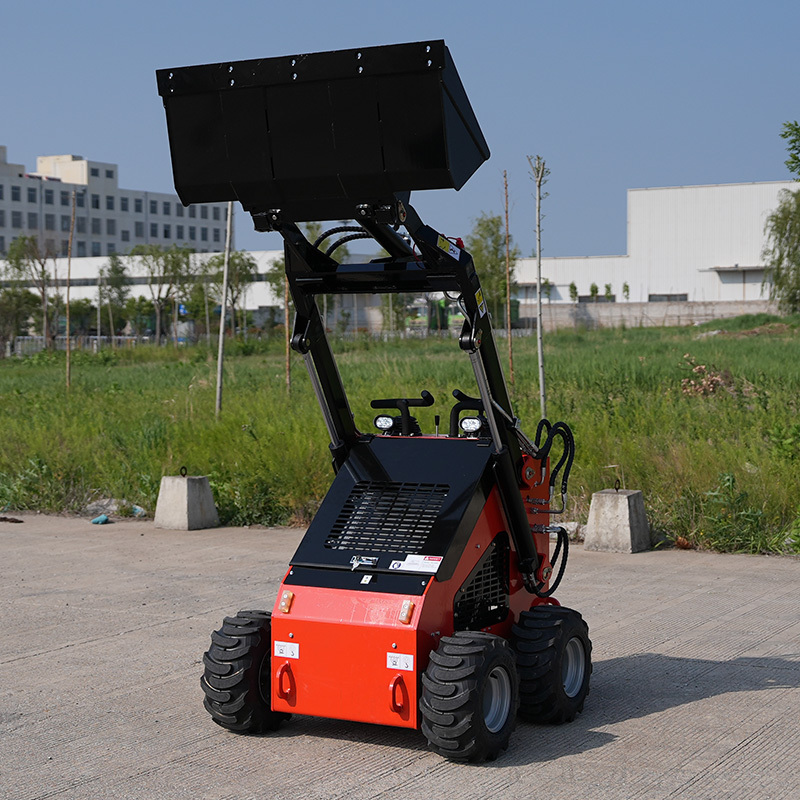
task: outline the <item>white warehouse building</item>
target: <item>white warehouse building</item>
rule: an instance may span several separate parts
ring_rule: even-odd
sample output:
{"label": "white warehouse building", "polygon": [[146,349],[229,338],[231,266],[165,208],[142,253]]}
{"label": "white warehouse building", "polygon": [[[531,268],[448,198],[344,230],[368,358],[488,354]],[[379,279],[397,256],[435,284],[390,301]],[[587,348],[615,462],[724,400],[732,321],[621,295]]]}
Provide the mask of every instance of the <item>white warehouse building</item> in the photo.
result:
{"label": "white warehouse building", "polygon": [[[800,185],[792,181],[637,189],[628,190],[627,254],[614,256],[550,257],[542,258],[542,277],[550,282],[549,297],[545,298],[544,326],[549,328],[579,323],[589,325],[641,325],[680,324],[774,309],[768,301],[768,288],[762,286],[764,275],[762,252],[765,241],[764,227],[768,214],[777,207],[781,190],[797,190]],[[249,311],[257,311],[282,306],[282,297],[275,297],[265,277],[282,251],[252,252],[257,265],[257,278],[243,297]],[[97,301],[99,271],[109,263],[107,257],[73,258],[71,268],[72,297]],[[521,325],[533,327],[536,310],[536,258],[519,259],[516,268]],[[381,328],[380,300],[376,297],[360,297],[350,311],[351,326],[375,331]],[[146,275],[137,259],[126,259],[132,294],[150,297]],[[55,263],[57,282],[63,291],[68,259],[58,258]],[[574,303],[569,292],[574,283],[580,300]],[[598,287],[597,302],[592,302],[592,283]],[[210,256],[197,254],[201,262]],[[89,168],[95,162],[81,162]],[[608,285],[611,303],[605,295]],[[6,196],[6,202],[19,203]],[[174,197],[175,213],[179,202]]]}
{"label": "white warehouse building", "polygon": [[[800,186],[794,181],[765,182],[635,189],[628,190],[627,254],[612,256],[566,257],[542,257],[542,277],[552,285],[548,304],[574,304],[570,295],[570,285],[575,283],[581,304],[591,300],[591,285],[597,285],[600,303],[605,301],[606,286],[610,283],[612,300],[618,304],[692,303],[721,308],[725,305],[745,303],[756,308],[766,307],[769,291],[762,287],[764,275],[762,252],[765,242],[764,228],[768,214],[777,207],[781,190],[797,190]],[[536,296],[536,258],[525,258],[518,261],[516,273],[523,317],[531,316]],[[623,296],[626,284],[628,297]]]}

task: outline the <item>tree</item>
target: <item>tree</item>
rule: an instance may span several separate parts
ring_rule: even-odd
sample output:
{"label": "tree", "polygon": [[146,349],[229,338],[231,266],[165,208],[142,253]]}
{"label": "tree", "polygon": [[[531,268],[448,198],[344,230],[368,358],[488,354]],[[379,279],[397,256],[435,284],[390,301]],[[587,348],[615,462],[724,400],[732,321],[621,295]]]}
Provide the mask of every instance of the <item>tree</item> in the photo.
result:
{"label": "tree", "polygon": [[148,280],[148,287],[155,312],[155,340],[158,345],[161,339],[163,313],[167,305],[173,298],[177,288],[190,272],[192,250],[174,245],[167,249],[154,244],[134,246],[130,254],[139,258],[139,262]]}
{"label": "tree", "polygon": [[599,291],[597,284],[593,282],[590,286],[590,296],[593,302],[597,302]]}
{"label": "tree", "polygon": [[[230,253],[228,267],[228,300],[232,313],[231,323],[235,334],[237,328],[236,319],[236,310],[237,304],[243,297],[247,287],[255,281],[257,276],[257,263],[247,251],[234,251]],[[217,289],[217,293],[221,297],[224,265],[224,254],[220,253],[214,256],[208,260],[206,267],[212,275],[211,279]],[[240,313],[239,322],[241,327],[246,324],[245,315]]]}
{"label": "tree", "polygon": [[[466,248],[472,255],[481,283],[485,299],[492,311],[494,324],[498,325],[502,317],[500,313],[506,302],[506,242],[502,217],[482,212],[475,221],[472,231],[466,238]],[[509,241],[509,259],[511,267],[511,287],[515,288],[513,272],[515,264],[521,255],[519,249]]]}
{"label": "tree", "polygon": [[6,344],[10,341],[12,352],[17,335],[26,335],[28,322],[39,306],[39,301],[35,294],[25,289],[14,287],[10,287],[0,292],[0,357],[4,356]]}
{"label": "tree", "polygon": [[48,292],[58,284],[55,278],[55,254],[40,248],[37,238],[33,236],[19,236],[11,242],[6,259],[8,276],[13,280],[32,284],[39,298],[41,309],[41,325],[46,347],[52,347],[53,339],[52,327],[54,318],[57,322],[57,314],[60,298],[56,289],[55,295],[49,297]]}
{"label": "tree", "polygon": [[96,309],[91,300],[87,298],[82,298],[70,301],[70,328],[69,335],[88,335],[90,329],[93,323]]}
{"label": "tree", "polygon": [[574,281],[569,284],[569,292],[570,298],[573,303],[578,303],[579,295],[577,287]]}
{"label": "tree", "polygon": [[785,122],[780,136],[787,141],[787,149],[789,157],[784,163],[790,171],[796,176],[796,180],[800,180],[800,124],[796,121],[791,122]]}
{"label": "tree", "polygon": [[622,289],[622,293],[625,300],[626,301],[628,301],[630,296],[630,289],[629,285],[626,280],[623,284]]}
{"label": "tree", "polygon": [[125,304],[125,317],[136,335],[144,335],[154,325],[155,311],[153,303],[144,296],[129,297]]}
{"label": "tree", "polygon": [[612,302],[613,298],[612,288],[612,284],[608,283],[604,287],[604,297],[607,302]]}
{"label": "tree", "polygon": [[541,283],[542,291],[542,296],[546,298],[549,304],[551,300],[553,285],[548,278],[543,278]]}
{"label": "tree", "polygon": [[770,298],[778,303],[780,309],[788,313],[800,313],[800,191],[781,190],[778,207],[767,217],[765,232],[767,240],[762,255],[765,260],[765,271],[762,287],[769,285]]}
{"label": "tree", "polygon": [[[103,306],[107,311],[109,330],[109,335],[113,337],[117,329],[124,327],[125,315],[125,308],[130,292],[130,280],[124,263],[118,254],[114,253],[109,256],[109,260],[106,266],[99,269],[98,303],[98,311],[102,312]],[[102,313],[97,315],[101,322],[100,328],[102,328]],[[102,331],[98,329],[98,336]]]}

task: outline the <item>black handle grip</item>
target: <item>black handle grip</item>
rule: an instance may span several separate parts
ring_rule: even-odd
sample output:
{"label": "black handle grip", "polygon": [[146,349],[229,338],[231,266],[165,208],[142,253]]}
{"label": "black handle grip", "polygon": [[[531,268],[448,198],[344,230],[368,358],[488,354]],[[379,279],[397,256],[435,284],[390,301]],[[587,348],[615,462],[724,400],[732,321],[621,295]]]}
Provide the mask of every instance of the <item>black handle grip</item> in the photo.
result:
{"label": "black handle grip", "polygon": [[458,401],[455,406],[451,409],[449,424],[449,437],[454,438],[458,436],[458,425],[460,412],[463,410],[471,410],[484,411],[482,399],[468,396],[456,388],[452,393],[454,398]]}
{"label": "black handle grip", "polygon": [[404,407],[428,407],[433,405],[435,401],[433,397],[426,389],[421,392],[421,399],[410,398],[382,399],[371,401],[371,407],[374,409],[396,408],[402,411]]}

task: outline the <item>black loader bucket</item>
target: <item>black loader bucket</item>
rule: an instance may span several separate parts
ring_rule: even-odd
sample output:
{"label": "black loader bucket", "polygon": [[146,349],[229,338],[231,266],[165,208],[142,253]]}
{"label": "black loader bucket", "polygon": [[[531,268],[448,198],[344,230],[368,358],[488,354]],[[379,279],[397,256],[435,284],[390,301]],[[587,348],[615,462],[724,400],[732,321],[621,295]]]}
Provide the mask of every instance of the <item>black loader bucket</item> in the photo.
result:
{"label": "black loader bucket", "polygon": [[388,207],[415,189],[460,188],[489,156],[489,150],[444,41],[413,43],[157,70],[158,89],[165,106],[176,191],[184,204],[237,199],[252,215],[278,214],[281,220],[290,222],[355,218],[357,206]]}

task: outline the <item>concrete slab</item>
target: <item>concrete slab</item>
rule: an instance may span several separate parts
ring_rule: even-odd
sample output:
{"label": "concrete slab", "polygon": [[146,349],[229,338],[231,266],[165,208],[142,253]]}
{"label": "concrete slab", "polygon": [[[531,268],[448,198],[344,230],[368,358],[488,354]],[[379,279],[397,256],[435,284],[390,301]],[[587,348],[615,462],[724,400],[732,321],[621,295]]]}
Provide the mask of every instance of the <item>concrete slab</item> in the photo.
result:
{"label": "concrete slab", "polygon": [[219,526],[219,519],[208,479],[204,476],[182,476],[162,476],[155,513],[154,522],[156,528],[183,530],[194,530]]}
{"label": "concrete slab", "polygon": [[628,553],[636,553],[650,549],[651,545],[649,524],[647,520],[642,491],[638,490],[606,489],[593,493],[587,523],[583,530],[584,534],[584,549],[589,550]]}
{"label": "concrete slab", "polygon": [[800,738],[800,560],[785,558],[730,556],[670,550],[628,555],[573,550],[559,599],[585,615],[593,638],[595,669],[585,711],[574,723],[556,727],[519,724],[505,756],[483,766],[455,765],[428,751],[418,732],[296,716],[275,735],[239,737],[216,727],[202,707],[201,656],[223,616],[241,608],[270,607],[301,532],[288,529],[214,529],[186,532],[155,529],[151,521],[128,521],[93,527],[88,520],[15,514],[24,524],[0,523],[0,605],[4,637],[0,657],[0,797],[10,800],[107,800],[295,798],[318,800],[377,798],[513,798],[544,795],[549,799],[795,799],[800,796],[800,771],[793,765]]}

